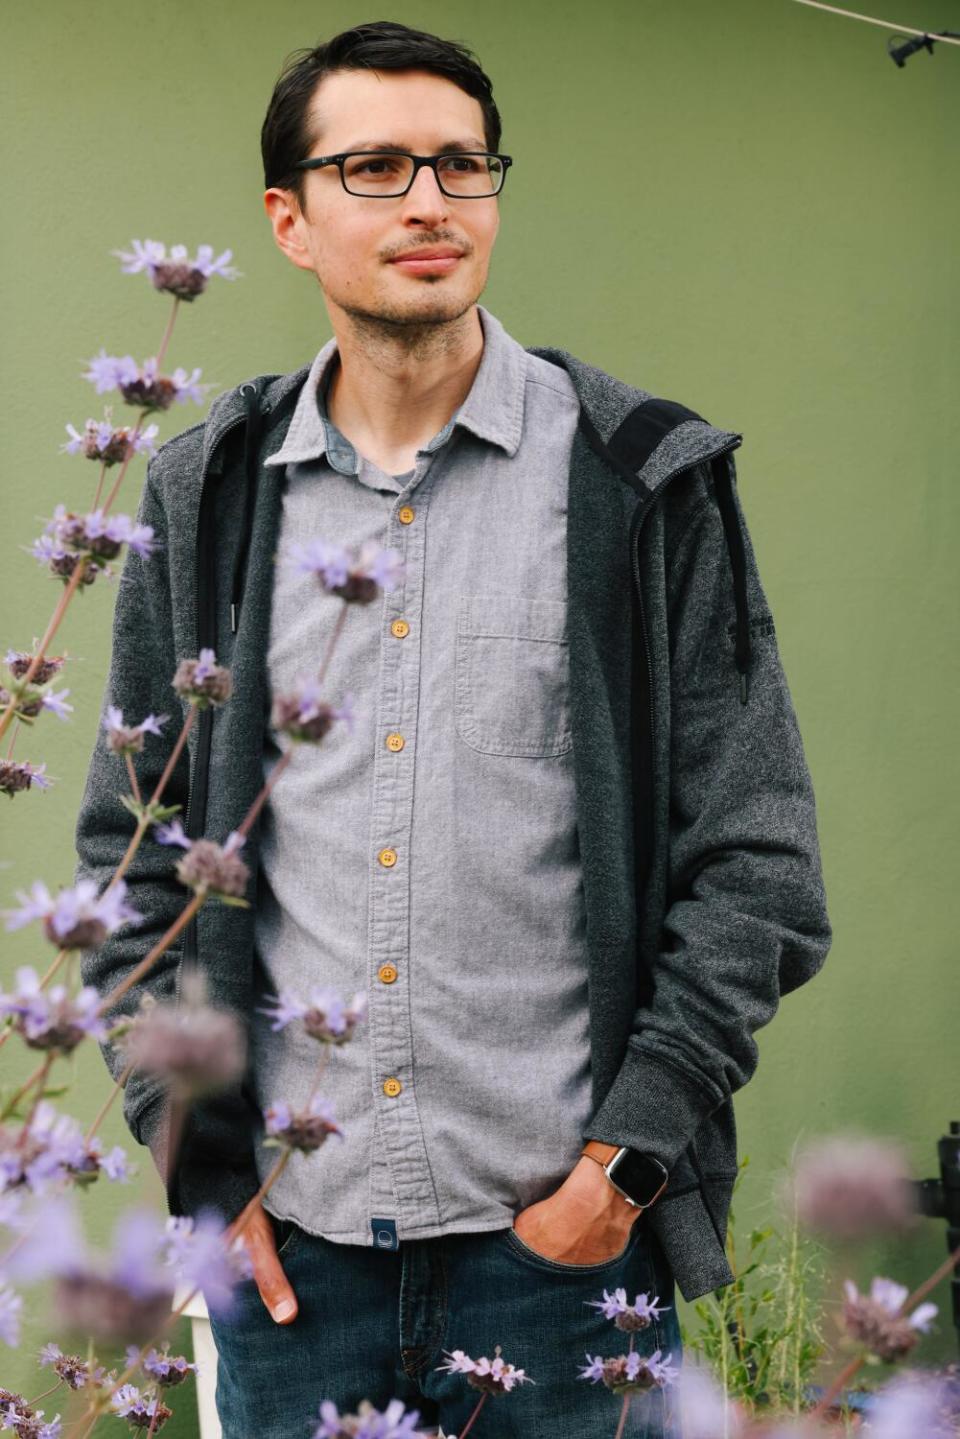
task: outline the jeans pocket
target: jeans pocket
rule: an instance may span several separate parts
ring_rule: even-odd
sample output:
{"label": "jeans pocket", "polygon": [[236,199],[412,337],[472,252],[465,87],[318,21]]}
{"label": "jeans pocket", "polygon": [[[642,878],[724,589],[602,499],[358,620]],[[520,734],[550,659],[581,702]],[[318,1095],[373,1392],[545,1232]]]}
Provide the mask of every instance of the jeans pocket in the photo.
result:
{"label": "jeans pocket", "polygon": [[605,1259],[585,1264],[580,1264],[556,1260],[544,1255],[533,1249],[522,1240],[513,1227],[502,1231],[508,1244],[519,1258],[526,1260],[542,1270],[579,1275],[587,1275],[601,1272],[625,1261],[642,1235],[642,1223],[635,1221],[626,1242],[618,1252]]}
{"label": "jeans pocket", "polygon": [[263,1210],[269,1217],[274,1234],[277,1258],[282,1260],[289,1255],[302,1231],[295,1221],[289,1218],[281,1218],[275,1215],[270,1210]]}
{"label": "jeans pocket", "polygon": [[467,745],[481,753],[510,756],[545,757],[564,755],[572,748],[568,692],[569,667],[565,601],[512,595],[460,595],[458,610],[455,663],[455,719],[457,734]]}

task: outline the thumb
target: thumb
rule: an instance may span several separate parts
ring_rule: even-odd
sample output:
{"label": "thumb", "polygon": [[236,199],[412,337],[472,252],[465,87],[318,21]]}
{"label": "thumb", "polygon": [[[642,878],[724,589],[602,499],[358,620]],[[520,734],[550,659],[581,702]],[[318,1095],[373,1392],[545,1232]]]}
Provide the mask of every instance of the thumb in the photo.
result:
{"label": "thumb", "polygon": [[262,1208],[252,1218],[243,1235],[253,1268],[253,1276],[263,1303],[277,1323],[290,1323],[297,1317],[298,1301],[277,1254],[274,1226]]}

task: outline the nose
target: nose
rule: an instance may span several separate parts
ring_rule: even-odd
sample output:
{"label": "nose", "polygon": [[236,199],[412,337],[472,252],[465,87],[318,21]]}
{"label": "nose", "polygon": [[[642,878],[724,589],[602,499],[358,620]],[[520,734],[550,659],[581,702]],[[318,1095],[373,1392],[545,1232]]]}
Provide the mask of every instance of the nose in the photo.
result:
{"label": "nose", "polygon": [[449,213],[449,197],[445,196],[439,186],[438,178],[430,166],[423,165],[419,169],[409,190],[404,198],[404,220],[421,219],[434,224]]}

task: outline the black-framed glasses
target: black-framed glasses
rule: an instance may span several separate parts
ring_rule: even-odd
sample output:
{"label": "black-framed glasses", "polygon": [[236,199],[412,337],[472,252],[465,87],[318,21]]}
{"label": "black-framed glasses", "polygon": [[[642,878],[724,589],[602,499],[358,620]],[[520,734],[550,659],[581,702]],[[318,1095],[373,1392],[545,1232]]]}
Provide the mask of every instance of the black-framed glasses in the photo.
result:
{"label": "black-framed glasses", "polygon": [[356,151],[318,157],[297,162],[293,169],[319,169],[335,163],[338,167],[343,188],[350,194],[364,197],[397,198],[408,192],[419,169],[424,165],[432,168],[442,193],[452,198],[488,198],[499,193],[502,188],[507,168],[514,162],[509,155],[486,152],[459,151],[449,154],[430,156],[414,155],[406,152]]}

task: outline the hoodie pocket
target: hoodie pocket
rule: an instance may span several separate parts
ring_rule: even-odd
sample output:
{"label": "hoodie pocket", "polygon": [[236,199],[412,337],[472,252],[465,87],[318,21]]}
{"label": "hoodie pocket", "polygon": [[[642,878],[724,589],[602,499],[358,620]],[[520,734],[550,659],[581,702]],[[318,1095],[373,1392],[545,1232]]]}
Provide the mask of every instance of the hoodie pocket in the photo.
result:
{"label": "hoodie pocket", "polygon": [[482,753],[511,756],[546,757],[562,755],[572,748],[568,694],[569,667],[565,601],[497,594],[461,595],[458,606],[455,666],[455,722],[458,735],[468,746]]}

